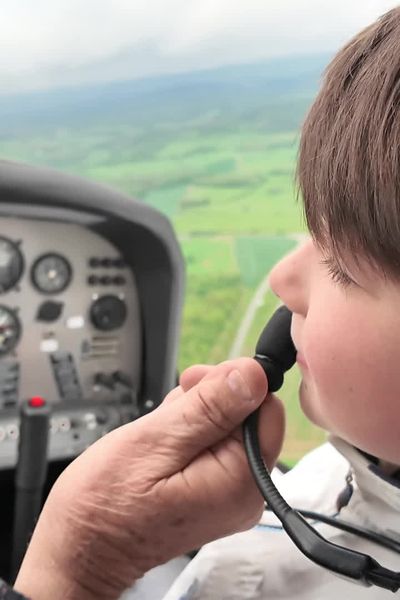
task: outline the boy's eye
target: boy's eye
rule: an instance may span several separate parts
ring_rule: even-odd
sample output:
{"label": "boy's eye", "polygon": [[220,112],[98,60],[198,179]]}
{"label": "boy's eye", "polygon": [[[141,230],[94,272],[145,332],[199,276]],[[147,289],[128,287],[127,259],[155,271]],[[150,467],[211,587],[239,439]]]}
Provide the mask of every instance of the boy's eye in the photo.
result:
{"label": "boy's eye", "polygon": [[339,266],[330,258],[326,258],[321,260],[321,264],[326,267],[333,281],[339,284],[344,287],[348,286],[355,283],[351,277],[348,274],[341,270]]}

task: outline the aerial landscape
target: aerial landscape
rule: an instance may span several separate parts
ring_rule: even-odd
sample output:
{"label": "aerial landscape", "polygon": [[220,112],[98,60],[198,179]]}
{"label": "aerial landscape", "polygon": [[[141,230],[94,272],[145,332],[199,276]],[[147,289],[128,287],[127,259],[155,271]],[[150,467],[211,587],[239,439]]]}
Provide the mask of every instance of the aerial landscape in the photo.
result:
{"label": "aerial landscape", "polygon": [[[305,234],[300,201],[296,200],[294,173],[301,122],[315,94],[327,56],[296,56],[252,64],[137,80],[0,97],[0,157],[64,170],[117,188],[163,212],[173,224],[185,258],[187,271],[186,292],[178,370],[197,362],[214,363],[236,354],[251,355],[261,329],[279,303],[268,289],[266,278],[273,264],[302,240]],[[298,373],[292,370],[281,393],[288,411],[287,434],[282,459],[291,465],[323,439],[323,433],[312,427],[302,415],[297,401]]]}

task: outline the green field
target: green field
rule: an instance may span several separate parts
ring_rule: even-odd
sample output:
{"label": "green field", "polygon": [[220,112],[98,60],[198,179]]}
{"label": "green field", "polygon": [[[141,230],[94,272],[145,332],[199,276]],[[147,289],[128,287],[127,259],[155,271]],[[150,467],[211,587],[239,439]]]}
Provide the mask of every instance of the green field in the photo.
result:
{"label": "green field", "polygon": [[[232,114],[204,109],[202,113],[180,121],[159,116],[148,120],[112,118],[73,125],[48,125],[0,136],[0,156],[4,158],[52,166],[112,185],[160,210],[171,219],[182,247],[187,267],[187,284],[179,363],[180,370],[196,362],[214,363],[226,359],[245,311],[255,291],[277,260],[297,244],[295,235],[305,231],[300,206],[296,203],[293,179],[298,142],[298,128],[280,125],[286,115],[288,124],[292,122],[291,114],[302,115],[306,104],[302,95],[302,100],[294,100],[286,109],[280,100],[268,108]],[[297,400],[299,373],[292,371],[281,394],[288,411],[288,433],[282,458],[291,464],[322,439],[323,434],[312,427],[301,414]],[[246,355],[252,355],[258,334],[277,305],[277,299],[268,293],[256,314],[242,351]]]}

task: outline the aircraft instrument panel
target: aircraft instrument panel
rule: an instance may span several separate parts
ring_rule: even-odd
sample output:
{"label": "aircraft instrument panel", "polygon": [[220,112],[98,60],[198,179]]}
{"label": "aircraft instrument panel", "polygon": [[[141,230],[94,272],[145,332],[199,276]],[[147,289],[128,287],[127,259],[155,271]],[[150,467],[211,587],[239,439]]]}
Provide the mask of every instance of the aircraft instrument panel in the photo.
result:
{"label": "aircraft instrument panel", "polygon": [[40,397],[52,404],[50,455],[52,459],[75,455],[105,432],[135,416],[135,404],[140,383],[141,345],[140,311],[134,274],[118,250],[109,240],[81,225],[46,220],[0,217],[0,468],[14,465],[18,433],[17,411],[19,400]]}

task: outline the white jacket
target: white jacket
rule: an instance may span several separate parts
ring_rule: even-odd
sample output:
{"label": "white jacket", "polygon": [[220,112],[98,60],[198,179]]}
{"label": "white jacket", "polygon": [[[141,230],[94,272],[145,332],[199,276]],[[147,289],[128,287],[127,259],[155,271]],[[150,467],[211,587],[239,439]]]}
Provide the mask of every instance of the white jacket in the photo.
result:
{"label": "white jacket", "polygon": [[[316,565],[303,556],[283,530],[274,514],[265,512],[259,525],[249,531],[230,536],[204,546],[171,587],[163,600],[273,600],[277,599],[298,600],[356,600],[389,599],[392,592],[376,587],[365,588],[340,578]],[[400,541],[400,481],[385,477],[373,464],[354,448],[337,438],[310,453],[291,471],[275,480],[277,486],[291,506],[320,512],[330,516],[337,515],[337,498],[346,486],[346,477],[351,473],[354,491],[347,505],[340,510],[340,518],[383,533]],[[400,572],[400,555],[368,541],[324,524],[316,524],[318,531],[326,538],[338,544],[369,554],[385,567]]]}

